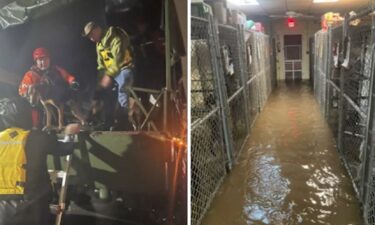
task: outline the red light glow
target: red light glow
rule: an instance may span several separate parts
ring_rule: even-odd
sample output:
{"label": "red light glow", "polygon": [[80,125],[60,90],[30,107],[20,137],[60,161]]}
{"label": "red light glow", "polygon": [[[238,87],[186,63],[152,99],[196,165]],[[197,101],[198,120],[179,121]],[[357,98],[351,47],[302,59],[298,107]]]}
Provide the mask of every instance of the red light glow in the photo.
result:
{"label": "red light glow", "polygon": [[295,18],[291,17],[288,17],[287,20],[287,24],[289,28],[294,28],[295,26],[296,21]]}

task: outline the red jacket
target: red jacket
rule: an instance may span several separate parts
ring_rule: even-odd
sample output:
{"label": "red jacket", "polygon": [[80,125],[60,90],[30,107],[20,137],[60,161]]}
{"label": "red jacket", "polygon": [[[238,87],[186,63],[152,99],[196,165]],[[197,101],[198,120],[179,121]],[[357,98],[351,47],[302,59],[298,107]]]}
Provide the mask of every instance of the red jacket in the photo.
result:
{"label": "red jacket", "polygon": [[[41,80],[42,75],[40,75],[41,71],[35,66],[32,66],[30,70],[26,72],[20,84],[19,89],[19,95],[26,97],[28,93],[27,94],[29,86],[33,85],[38,84]],[[65,70],[57,66],[53,66],[59,73],[64,80],[70,85],[75,79],[76,78]]]}

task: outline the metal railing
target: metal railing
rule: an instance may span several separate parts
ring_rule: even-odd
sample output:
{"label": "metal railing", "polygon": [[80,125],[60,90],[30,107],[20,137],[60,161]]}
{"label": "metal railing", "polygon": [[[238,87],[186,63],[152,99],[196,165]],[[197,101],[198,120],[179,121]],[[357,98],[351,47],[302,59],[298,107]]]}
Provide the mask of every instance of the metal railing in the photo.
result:
{"label": "metal railing", "polygon": [[[351,179],[355,190],[362,205],[365,223],[369,225],[375,225],[375,182],[374,132],[373,119],[375,115],[373,98],[375,93],[374,80],[375,61],[374,16],[369,13],[373,10],[369,8],[362,11],[358,16],[350,18],[346,17],[343,23],[326,31],[320,31],[315,34],[314,83],[314,90],[316,98],[336,138],[338,150]],[[350,24],[355,19],[360,19],[361,23],[357,27]]]}
{"label": "metal railing", "polygon": [[276,80],[276,74],[270,75],[274,68],[271,64],[270,49],[270,41],[267,35],[253,32],[246,32],[240,27],[215,24],[209,10],[204,10],[202,17],[191,17],[191,220],[193,225],[199,225],[210,204],[228,171],[232,168],[241,152],[251,128],[259,112],[263,108]]}

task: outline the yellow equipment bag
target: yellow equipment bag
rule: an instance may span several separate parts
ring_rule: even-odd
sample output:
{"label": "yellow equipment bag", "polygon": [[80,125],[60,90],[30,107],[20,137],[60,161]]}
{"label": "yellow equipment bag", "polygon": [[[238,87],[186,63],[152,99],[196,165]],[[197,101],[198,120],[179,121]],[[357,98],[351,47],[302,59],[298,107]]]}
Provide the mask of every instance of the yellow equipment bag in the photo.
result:
{"label": "yellow equipment bag", "polygon": [[25,146],[26,142],[29,132],[19,128],[10,128],[0,132],[0,197],[6,195],[24,195],[24,187],[26,179],[26,168],[25,170],[26,163]]}

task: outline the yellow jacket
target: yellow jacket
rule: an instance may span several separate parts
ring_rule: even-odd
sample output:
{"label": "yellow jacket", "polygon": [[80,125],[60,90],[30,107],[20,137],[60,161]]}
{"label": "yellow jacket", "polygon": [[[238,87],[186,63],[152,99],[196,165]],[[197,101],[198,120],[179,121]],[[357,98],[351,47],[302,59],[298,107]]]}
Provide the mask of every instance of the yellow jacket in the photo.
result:
{"label": "yellow jacket", "polygon": [[8,128],[0,133],[0,175],[1,173],[0,182],[0,196],[9,195],[24,195],[24,187],[26,179],[26,160],[25,147],[27,138],[30,132],[19,128]]}
{"label": "yellow jacket", "polygon": [[105,32],[101,40],[96,44],[97,56],[98,70],[109,76],[114,77],[119,73],[121,69],[125,68],[129,68],[133,66],[132,51],[128,34],[122,29],[118,27],[109,27]]}

